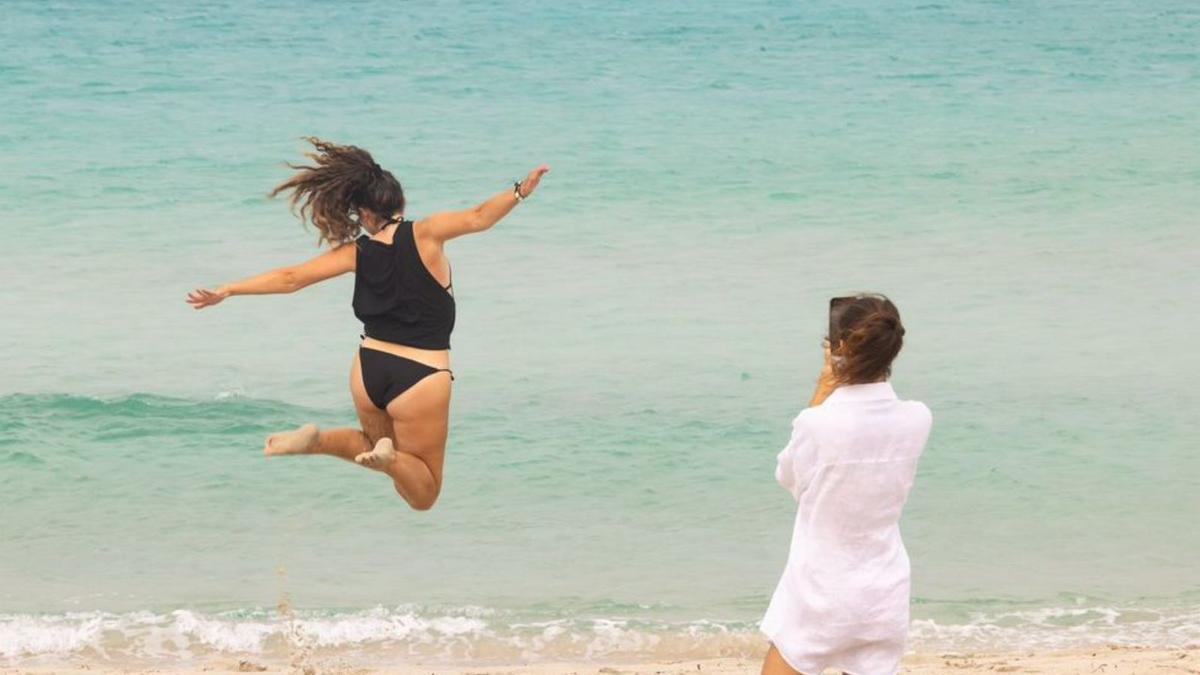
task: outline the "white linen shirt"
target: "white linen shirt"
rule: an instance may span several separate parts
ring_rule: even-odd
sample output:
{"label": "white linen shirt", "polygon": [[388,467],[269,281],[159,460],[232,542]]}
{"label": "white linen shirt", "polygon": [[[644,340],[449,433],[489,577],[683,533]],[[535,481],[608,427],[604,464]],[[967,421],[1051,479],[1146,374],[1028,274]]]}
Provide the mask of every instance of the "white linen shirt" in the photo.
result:
{"label": "white linen shirt", "polygon": [[788,664],[805,675],[819,675],[827,666],[855,675],[895,675],[904,652],[909,620],[910,564],[897,525],[932,425],[931,411],[921,402],[899,400],[889,382],[840,386],[821,405],[803,410],[795,419],[790,441],[777,457],[776,479],[799,503],[787,565],[760,626]]}

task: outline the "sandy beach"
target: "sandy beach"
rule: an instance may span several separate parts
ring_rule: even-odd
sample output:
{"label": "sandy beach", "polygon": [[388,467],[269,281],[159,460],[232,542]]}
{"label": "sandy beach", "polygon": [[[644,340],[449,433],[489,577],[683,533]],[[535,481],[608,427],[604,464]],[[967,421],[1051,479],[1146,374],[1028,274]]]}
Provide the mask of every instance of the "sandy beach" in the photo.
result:
{"label": "sandy beach", "polygon": [[[227,672],[293,673],[301,675],[512,675],[681,675],[695,673],[714,675],[741,675],[758,672],[759,661],[746,659],[685,660],[651,663],[556,663],[497,666],[444,666],[415,664],[390,668],[362,668],[327,665],[261,665],[251,660],[231,660],[200,663],[190,662],[175,669],[166,663],[153,667],[114,667],[111,662],[80,661],[56,667],[6,667],[0,671],[5,675],[44,675],[85,671],[99,675],[165,672],[193,675]],[[1044,675],[1200,673],[1200,645],[1177,649],[1146,649],[1123,647],[1102,647],[1085,650],[1039,653],[942,654],[914,654],[906,658],[902,672],[913,675],[960,675],[970,673],[1040,673]]]}

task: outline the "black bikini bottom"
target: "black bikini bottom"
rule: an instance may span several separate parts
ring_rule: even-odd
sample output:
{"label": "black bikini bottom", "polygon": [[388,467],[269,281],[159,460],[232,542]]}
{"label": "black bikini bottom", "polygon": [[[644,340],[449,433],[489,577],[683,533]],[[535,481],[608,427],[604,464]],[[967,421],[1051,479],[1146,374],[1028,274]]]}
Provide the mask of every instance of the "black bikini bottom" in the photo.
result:
{"label": "black bikini bottom", "polygon": [[359,355],[363,384],[369,397],[376,407],[382,410],[394,399],[428,376],[441,372],[453,374],[449,369],[437,368],[409,359],[378,350],[360,347]]}

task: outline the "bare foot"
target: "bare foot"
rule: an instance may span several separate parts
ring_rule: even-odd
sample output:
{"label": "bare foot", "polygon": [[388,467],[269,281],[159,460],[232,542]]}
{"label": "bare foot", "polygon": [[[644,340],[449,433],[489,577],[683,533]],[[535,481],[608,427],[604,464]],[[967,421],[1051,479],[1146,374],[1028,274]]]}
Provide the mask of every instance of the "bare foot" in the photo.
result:
{"label": "bare foot", "polygon": [[396,455],[392,439],[385,437],[379,440],[371,451],[362,453],[355,457],[355,462],[365,467],[385,472],[385,474],[392,463]]}
{"label": "bare foot", "polygon": [[309,453],[315,446],[319,436],[319,428],[314,424],[310,423],[304,425],[293,431],[283,432],[272,435],[267,439],[264,449],[264,456],[277,456]]}

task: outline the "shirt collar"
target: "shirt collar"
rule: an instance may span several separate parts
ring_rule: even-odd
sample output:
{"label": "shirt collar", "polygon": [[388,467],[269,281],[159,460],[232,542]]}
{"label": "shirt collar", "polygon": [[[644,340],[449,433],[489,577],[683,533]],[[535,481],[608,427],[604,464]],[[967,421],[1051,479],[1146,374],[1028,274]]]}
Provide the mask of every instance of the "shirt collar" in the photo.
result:
{"label": "shirt collar", "polygon": [[890,382],[885,381],[874,383],[847,385],[841,385],[829,395],[826,401],[833,402],[868,401],[885,400],[894,400],[898,398]]}

